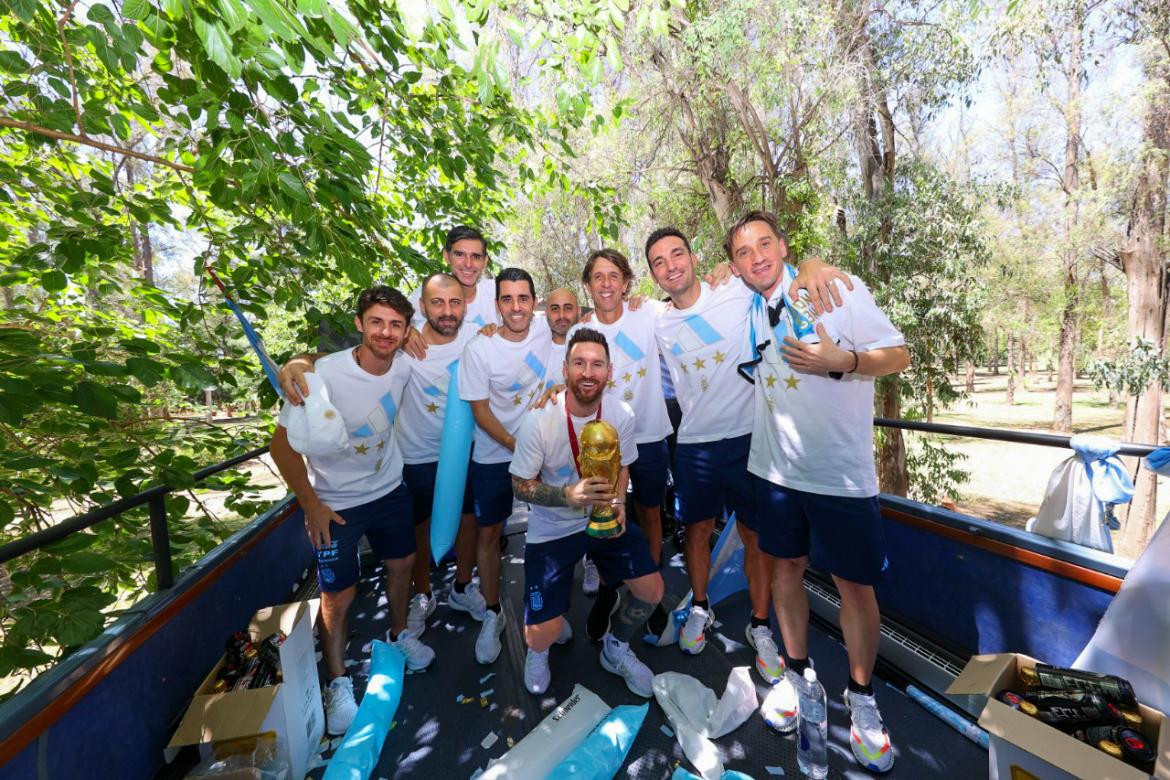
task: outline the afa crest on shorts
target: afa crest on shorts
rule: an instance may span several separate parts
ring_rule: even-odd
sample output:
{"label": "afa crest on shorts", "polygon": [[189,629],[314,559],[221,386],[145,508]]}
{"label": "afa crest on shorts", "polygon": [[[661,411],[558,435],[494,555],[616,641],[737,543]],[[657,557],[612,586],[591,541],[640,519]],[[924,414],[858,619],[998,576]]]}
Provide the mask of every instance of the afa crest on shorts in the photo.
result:
{"label": "afa crest on shorts", "polygon": [[528,593],[530,609],[534,612],[539,612],[543,606],[543,597],[541,591],[533,589]]}

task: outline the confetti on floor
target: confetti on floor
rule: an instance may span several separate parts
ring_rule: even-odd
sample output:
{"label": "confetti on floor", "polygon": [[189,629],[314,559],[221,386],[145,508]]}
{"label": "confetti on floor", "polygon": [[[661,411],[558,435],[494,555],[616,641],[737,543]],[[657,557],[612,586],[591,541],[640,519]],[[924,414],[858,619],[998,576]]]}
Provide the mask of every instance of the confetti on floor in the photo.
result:
{"label": "confetti on floor", "polygon": [[495,676],[495,672],[491,672],[480,678],[479,682],[481,685],[485,683],[490,679]]}
{"label": "confetti on floor", "polygon": [[514,746],[515,742],[513,738],[509,736],[506,740],[507,745],[510,749]]}
{"label": "confetti on floor", "polygon": [[494,688],[490,688],[480,692],[480,698],[486,698],[494,693]]}
{"label": "confetti on floor", "polygon": [[767,772],[771,775],[776,776],[783,776],[785,773],[783,768],[778,766],[766,766],[765,768]]}
{"label": "confetti on floor", "polygon": [[491,748],[498,740],[498,736],[496,732],[491,732],[481,741],[481,747],[486,750]]}
{"label": "confetti on floor", "polygon": [[674,731],[667,725],[664,724],[660,726],[660,730],[669,738],[673,738],[675,735]]}

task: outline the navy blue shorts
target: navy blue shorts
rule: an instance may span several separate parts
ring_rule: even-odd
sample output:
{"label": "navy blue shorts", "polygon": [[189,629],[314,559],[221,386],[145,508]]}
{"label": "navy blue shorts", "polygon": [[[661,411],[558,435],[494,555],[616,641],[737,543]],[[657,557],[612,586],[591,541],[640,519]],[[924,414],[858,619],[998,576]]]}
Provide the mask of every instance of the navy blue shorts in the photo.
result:
{"label": "navy blue shorts", "polygon": [[[414,507],[413,516],[416,525],[426,522],[431,518],[438,462],[431,462],[419,464],[403,464],[403,479],[412,495]],[[461,514],[470,514],[474,512],[474,506],[470,479],[466,479]]]}
{"label": "navy blue shorts", "polygon": [[329,545],[316,551],[320,591],[328,592],[342,591],[356,584],[360,574],[358,544],[364,534],[376,559],[389,560],[404,558],[414,553],[416,548],[411,495],[405,484],[400,484],[396,489],[376,500],[336,512],[346,521],[343,526],[331,520],[329,532],[331,541]]}
{"label": "navy blue shorts", "polygon": [[669,460],[669,452],[666,439],[660,441],[637,444],[637,459],[628,466],[634,499],[637,504],[647,507],[660,507],[665,497]]}
{"label": "navy blue shorts", "polygon": [[858,498],[821,495],[780,486],[753,475],[759,515],[765,519],[759,527],[759,546],[762,551],[777,558],[799,558],[807,555],[814,567],[855,583],[873,585],[879,582],[887,564],[879,502],[877,497]]}
{"label": "navy blue shorts", "polygon": [[469,471],[469,479],[474,499],[474,509],[478,527],[489,527],[505,522],[512,512],[513,500],[512,484],[509,462],[489,464],[480,463],[472,460]]}
{"label": "navy blue shorts", "polygon": [[646,539],[640,528],[628,522],[626,532],[617,538],[597,539],[589,536],[583,531],[551,541],[539,543],[527,543],[525,550],[525,625],[534,625],[546,622],[568,611],[573,587],[574,568],[585,553],[597,565],[603,581],[614,584],[658,572],[658,567],[651,557]]}
{"label": "navy blue shorts", "polygon": [[688,525],[734,512],[739,523],[753,530],[757,529],[755,496],[747,465],[750,443],[750,433],[738,437],[703,443],[678,443],[675,450],[673,474],[681,524]]}

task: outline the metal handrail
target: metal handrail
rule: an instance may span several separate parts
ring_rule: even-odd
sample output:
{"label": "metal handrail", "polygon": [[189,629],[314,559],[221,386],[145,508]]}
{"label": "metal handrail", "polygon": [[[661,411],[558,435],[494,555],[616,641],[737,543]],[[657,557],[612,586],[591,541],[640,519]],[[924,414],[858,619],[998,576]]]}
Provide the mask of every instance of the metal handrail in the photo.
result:
{"label": "metal handrail", "polygon": [[[53,526],[30,534],[0,547],[0,564],[22,555],[42,548],[80,531],[142,505],[149,505],[150,524],[157,589],[162,590],[172,587],[174,582],[165,496],[176,489],[169,485],[156,485],[140,493],[102,506],[81,515],[75,516]],[[269,448],[265,446],[242,454],[193,473],[193,482],[198,483],[209,477],[267,453]]]}
{"label": "metal handrail", "polygon": [[[165,496],[176,489],[169,485],[156,485],[134,496],[124,498],[0,546],[0,564],[64,539],[73,534],[144,504],[149,506],[150,524],[157,589],[169,589],[174,583]],[[874,424],[882,427],[974,438],[1066,448],[1070,448],[1070,436],[886,418],[874,418]],[[195,472],[192,479],[197,483],[213,475],[269,452],[266,446],[242,454]],[[1144,456],[1158,449],[1157,445],[1121,443],[1119,453],[1123,455]]]}
{"label": "metal handrail", "polygon": [[[970,438],[976,438],[1066,448],[1071,448],[1070,441],[1072,436],[1019,431],[1006,429],[986,428],[887,418],[874,418],[874,424],[883,427],[951,435]],[[1155,445],[1121,442],[1118,454],[1144,457],[1160,447]]]}

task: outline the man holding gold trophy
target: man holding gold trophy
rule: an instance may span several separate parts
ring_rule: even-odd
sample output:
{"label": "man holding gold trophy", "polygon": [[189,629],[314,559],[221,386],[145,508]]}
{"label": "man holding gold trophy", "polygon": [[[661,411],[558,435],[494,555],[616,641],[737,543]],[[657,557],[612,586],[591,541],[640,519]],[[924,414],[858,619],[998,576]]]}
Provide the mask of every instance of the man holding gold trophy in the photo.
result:
{"label": "man holding gold trophy", "polygon": [[[634,413],[624,401],[601,398],[612,375],[608,343],[598,331],[581,327],[569,340],[564,366],[566,389],[555,402],[529,414],[519,430],[510,469],[515,496],[532,505],[525,554],[525,637],[528,648],[524,674],[526,689],[535,694],[545,693],[550,682],[549,649],[554,643],[563,644],[572,639],[572,629],[563,617],[569,607],[575,565],[587,552],[607,583],[625,582],[634,598],[656,605],[664,594],[663,581],[640,528],[626,523],[624,499],[629,478],[628,467],[636,458]],[[601,667],[624,678],[631,692],[650,698],[653,674],[634,654],[628,644],[608,633],[602,638]]]}

